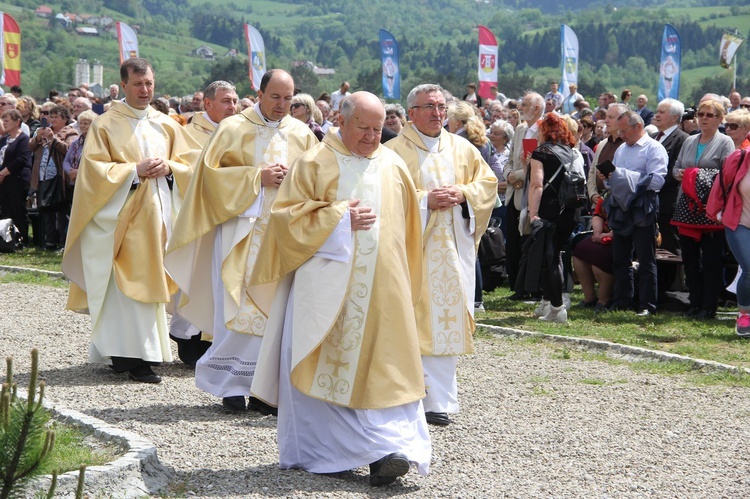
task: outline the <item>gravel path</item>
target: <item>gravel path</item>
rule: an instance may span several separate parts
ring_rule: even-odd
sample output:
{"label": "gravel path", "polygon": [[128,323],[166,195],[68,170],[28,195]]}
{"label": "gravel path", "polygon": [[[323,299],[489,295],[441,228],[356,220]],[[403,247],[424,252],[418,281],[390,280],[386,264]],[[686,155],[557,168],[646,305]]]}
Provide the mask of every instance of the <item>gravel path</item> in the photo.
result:
{"label": "gravel path", "polygon": [[593,360],[578,352],[563,356],[558,345],[500,337],[478,340],[476,355],[462,358],[458,368],[462,410],[451,427],[431,429],[433,444],[432,471],[426,478],[411,473],[399,483],[379,489],[369,487],[365,468],[335,475],[318,476],[299,471],[284,471],[277,469],[275,418],[256,415],[237,416],[224,413],[216,399],[194,388],[192,372],[177,362],[157,369],[164,377],[162,385],[144,385],[130,382],[106,368],[86,363],[89,317],[64,311],[65,290],[15,284],[0,285],[4,306],[0,314],[0,354],[13,354],[20,381],[28,371],[30,349],[35,346],[41,349],[41,363],[49,400],[150,438],[158,447],[161,461],[176,470],[167,495],[227,499],[245,497],[389,497],[395,495],[414,497],[750,497],[750,389],[692,385],[684,377],[643,374],[623,364]]}

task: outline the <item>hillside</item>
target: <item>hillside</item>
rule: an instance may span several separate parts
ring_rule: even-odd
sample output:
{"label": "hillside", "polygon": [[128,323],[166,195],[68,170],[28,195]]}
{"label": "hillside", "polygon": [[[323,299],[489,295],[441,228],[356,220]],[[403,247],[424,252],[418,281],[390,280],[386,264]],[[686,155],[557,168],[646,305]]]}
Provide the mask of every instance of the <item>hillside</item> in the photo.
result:
{"label": "hillside", "polygon": [[[676,7],[669,3],[645,9],[651,1],[598,3],[594,2],[554,2],[555,8],[546,0],[517,1],[479,0],[414,0],[408,3],[391,0],[256,0],[249,2],[218,0],[204,4],[201,0],[70,0],[47,3],[56,12],[105,15],[139,27],[140,54],[151,61],[157,73],[157,92],[185,95],[220,77],[236,82],[242,95],[249,92],[242,26],[246,21],[259,29],[265,38],[269,67],[291,68],[294,61],[305,60],[336,70],[336,75],[320,78],[304,67],[293,70],[299,84],[311,94],[334,90],[342,79],[350,80],[356,88],[366,88],[380,93],[380,66],[377,57],[377,28],[386,28],[400,41],[403,90],[423,81],[436,81],[458,94],[467,82],[476,79],[476,25],[485,24],[497,35],[500,46],[501,85],[506,93],[515,95],[530,87],[542,90],[549,79],[559,77],[559,27],[562,22],[574,27],[581,41],[580,83],[586,96],[626,87],[654,98],[661,29],[666,22],[674,23],[683,34],[683,84],[680,98],[689,101],[701,85],[728,86],[729,72],[718,67],[718,44],[723,28],[737,28],[746,35],[750,29],[750,6]],[[96,37],[82,37],[34,15],[38,3],[31,0],[0,1],[0,9],[13,15],[22,27],[23,87],[40,98],[50,88],[62,88],[73,81],[73,66],[78,59],[100,60],[105,66],[104,85],[117,81],[118,52],[116,37],[109,32]],[[207,60],[191,55],[191,51],[205,43],[220,57],[231,48],[238,49],[239,57]],[[750,69],[741,63],[739,77],[743,85]]]}

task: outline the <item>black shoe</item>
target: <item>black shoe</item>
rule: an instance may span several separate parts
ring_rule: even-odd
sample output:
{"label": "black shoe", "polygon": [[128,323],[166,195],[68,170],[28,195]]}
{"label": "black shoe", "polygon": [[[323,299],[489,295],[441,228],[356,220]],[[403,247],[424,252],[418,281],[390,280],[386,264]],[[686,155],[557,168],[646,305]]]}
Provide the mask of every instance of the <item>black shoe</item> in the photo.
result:
{"label": "black shoe", "polygon": [[264,415],[278,416],[278,409],[273,407],[258,399],[254,397],[249,397],[247,409],[253,411],[259,412]]}
{"label": "black shoe", "polygon": [[593,312],[596,314],[609,312],[611,304],[607,304],[598,302],[594,305],[593,310]]}
{"label": "black shoe", "polygon": [[146,365],[143,365],[128,371],[129,379],[138,382],[145,383],[149,383],[156,384],[162,381],[162,377],[154,373],[150,366]]}
{"label": "black shoe", "polygon": [[688,306],[680,315],[682,317],[691,318],[693,317],[700,312],[700,309],[697,307]]}
{"label": "black shoe", "polygon": [[529,293],[516,292],[506,298],[515,301],[522,301],[529,300],[531,296]]}
{"label": "black shoe", "polygon": [[371,486],[377,486],[386,485],[394,482],[397,478],[406,474],[410,468],[410,463],[405,455],[401,453],[392,453],[375,462],[370,464],[370,476],[369,481]]}
{"label": "black shoe", "polygon": [[714,319],[716,316],[716,311],[712,311],[703,309],[700,309],[693,317],[693,319],[700,320],[710,319]]}
{"label": "black shoe", "polygon": [[449,425],[452,422],[446,413],[440,412],[426,412],[425,414],[427,423],[432,425],[445,426]]}
{"label": "black shoe", "polygon": [[594,299],[593,301],[587,302],[584,300],[575,305],[574,308],[584,308],[582,309],[589,308],[595,308],[598,303],[598,300]]}
{"label": "black shoe", "polygon": [[224,397],[222,400],[222,406],[227,409],[234,412],[243,412],[246,410],[245,397],[243,396],[233,396],[229,397]]}

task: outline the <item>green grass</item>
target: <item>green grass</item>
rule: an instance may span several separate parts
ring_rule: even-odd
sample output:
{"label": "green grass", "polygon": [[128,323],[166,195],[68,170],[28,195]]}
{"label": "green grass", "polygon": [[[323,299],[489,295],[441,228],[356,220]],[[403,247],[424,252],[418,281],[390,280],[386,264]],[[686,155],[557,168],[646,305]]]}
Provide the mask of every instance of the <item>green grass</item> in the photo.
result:
{"label": "green grass", "polygon": [[52,427],[55,431],[55,446],[47,462],[40,469],[40,474],[49,474],[56,470],[60,474],[65,472],[78,470],[82,464],[89,466],[103,465],[114,460],[123,453],[122,449],[115,444],[94,439],[74,427],[55,422]]}
{"label": "green grass", "polygon": [[69,282],[64,279],[41,275],[25,273],[12,273],[0,273],[0,284],[12,283],[29,284],[59,288],[69,288]]}
{"label": "green grass", "polygon": [[[750,341],[737,337],[734,331],[734,318],[732,314],[724,316],[726,320],[695,321],[678,316],[676,312],[663,312],[651,317],[641,318],[627,312],[616,312],[596,315],[590,310],[572,309],[567,324],[551,324],[540,321],[533,316],[535,305],[504,299],[511,293],[504,287],[495,291],[485,295],[484,304],[487,312],[478,316],[478,320],[486,324],[564,336],[589,338],[673,353],[728,364],[739,367],[750,368]],[[656,362],[654,367],[667,374],[671,370],[679,370],[681,363],[667,369],[664,362]],[[553,354],[559,358],[567,358],[572,354],[564,349]],[[571,300],[574,304],[582,299],[581,293],[574,293]],[[733,312],[732,308],[719,311]]]}
{"label": "green grass", "polygon": [[62,255],[54,251],[46,251],[36,248],[26,248],[15,253],[6,253],[0,254],[0,265],[24,267],[61,272],[61,267]]}

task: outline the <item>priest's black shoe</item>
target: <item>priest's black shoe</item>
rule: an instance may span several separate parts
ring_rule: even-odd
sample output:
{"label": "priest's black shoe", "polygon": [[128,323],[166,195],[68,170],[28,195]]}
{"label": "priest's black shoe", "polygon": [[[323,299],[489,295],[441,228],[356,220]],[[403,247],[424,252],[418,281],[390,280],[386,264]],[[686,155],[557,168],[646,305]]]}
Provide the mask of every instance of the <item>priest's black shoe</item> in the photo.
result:
{"label": "priest's black shoe", "polygon": [[223,407],[231,411],[240,412],[244,412],[246,409],[245,396],[232,396],[230,397],[223,397],[222,402]]}
{"label": "priest's black shoe", "polygon": [[425,414],[427,423],[432,425],[445,426],[450,425],[451,421],[446,413],[438,412],[426,412]]}
{"label": "priest's black shoe", "polygon": [[410,464],[407,457],[401,453],[392,453],[375,462],[370,464],[370,476],[369,481],[371,486],[377,486],[386,485],[394,482],[397,478],[406,474],[410,468]]}
{"label": "priest's black shoe", "polygon": [[507,299],[515,301],[521,301],[530,299],[530,295],[529,293],[519,292],[514,292],[513,294],[508,297],[507,298]]}
{"label": "priest's black shoe", "polygon": [[250,410],[259,412],[264,415],[278,416],[278,409],[273,407],[258,399],[254,397],[249,397],[247,409]]}
{"label": "priest's black shoe", "polygon": [[154,384],[162,382],[162,377],[154,373],[150,366],[146,365],[142,365],[128,371],[129,379],[137,382],[146,383],[150,383]]}

